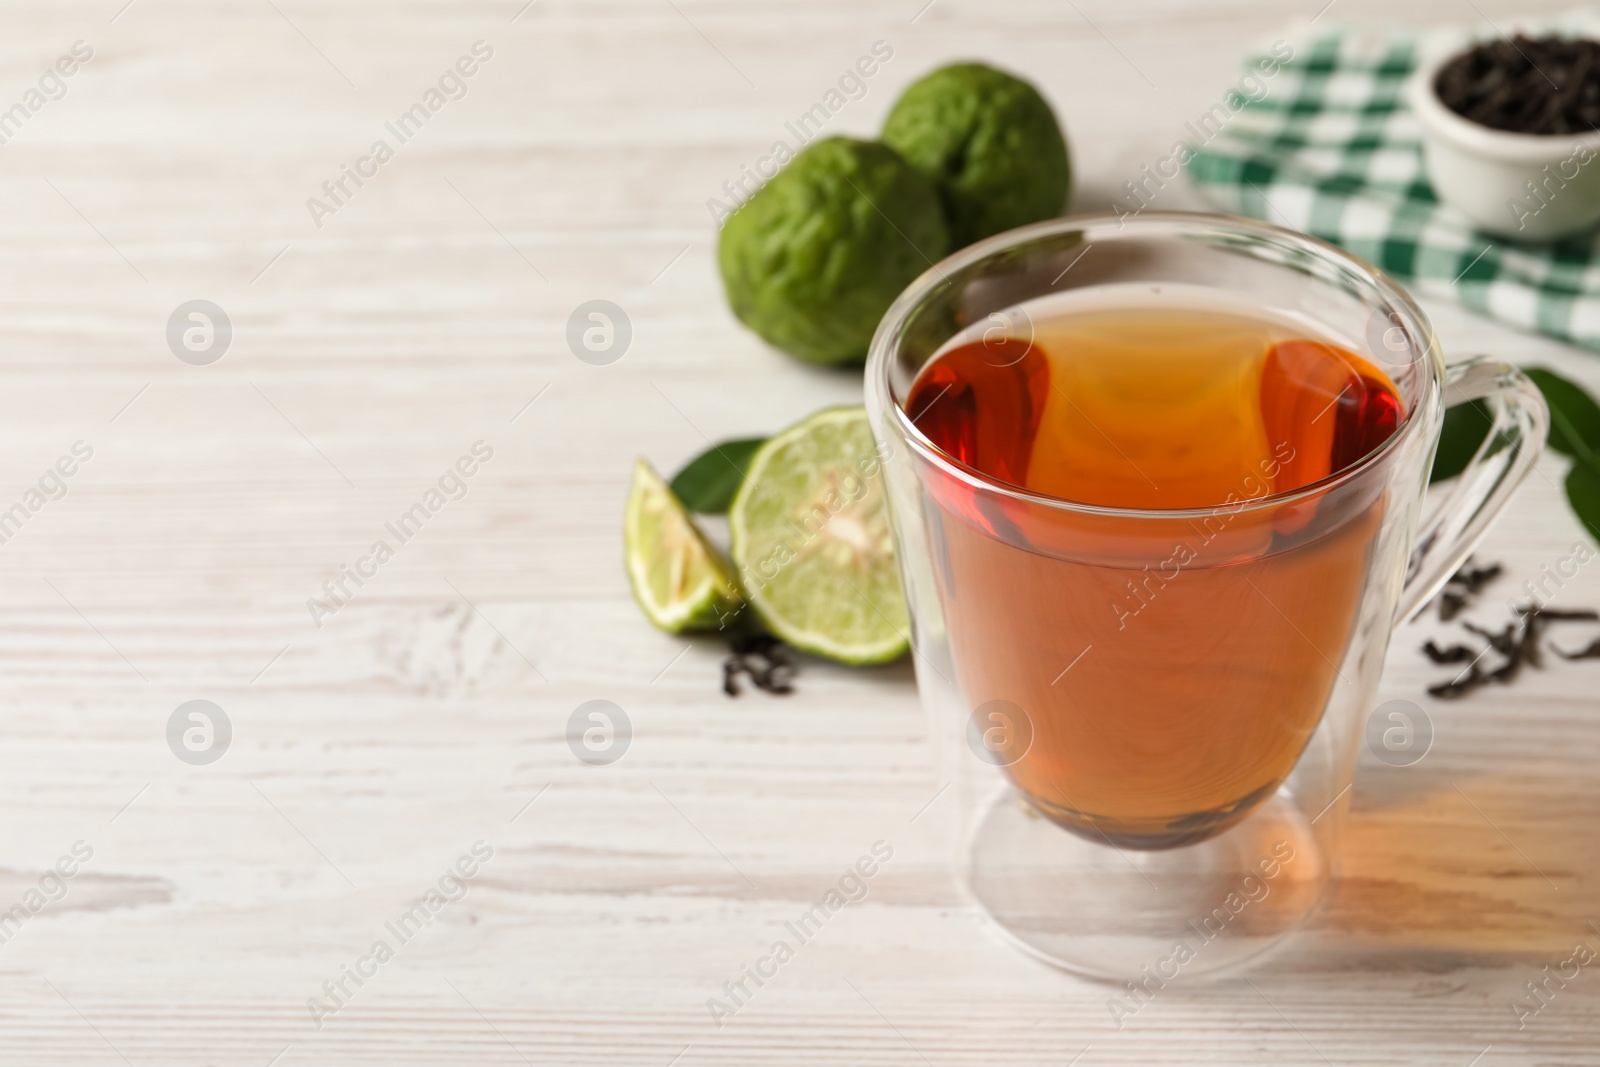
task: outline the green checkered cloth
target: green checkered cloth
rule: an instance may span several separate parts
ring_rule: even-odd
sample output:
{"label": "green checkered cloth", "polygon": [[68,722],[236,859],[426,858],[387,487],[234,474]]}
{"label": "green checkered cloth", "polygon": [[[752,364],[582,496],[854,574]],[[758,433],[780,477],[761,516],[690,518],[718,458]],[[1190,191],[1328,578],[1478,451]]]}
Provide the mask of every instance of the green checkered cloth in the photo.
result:
{"label": "green checkered cloth", "polygon": [[1344,31],[1304,42],[1273,77],[1244,83],[1257,96],[1263,83],[1268,93],[1243,107],[1196,152],[1186,169],[1200,191],[1223,210],[1283,224],[1346,248],[1422,293],[1449,297],[1499,320],[1600,350],[1600,240],[1587,236],[1550,246],[1519,245],[1483,234],[1435,197],[1424,170],[1417,123],[1405,105],[1404,85],[1425,42],[1414,36],[1375,40]]}

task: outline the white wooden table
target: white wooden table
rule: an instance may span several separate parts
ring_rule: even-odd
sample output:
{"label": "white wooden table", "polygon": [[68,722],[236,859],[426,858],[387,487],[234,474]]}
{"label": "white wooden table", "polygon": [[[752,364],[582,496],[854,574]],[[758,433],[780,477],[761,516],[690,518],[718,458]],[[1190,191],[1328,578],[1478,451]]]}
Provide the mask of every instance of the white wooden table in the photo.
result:
{"label": "white wooden table", "polygon": [[[1600,965],[1586,968],[1521,1032],[1506,1001],[1583,939],[1600,948],[1600,665],[1567,664],[1448,706],[1428,700],[1416,626],[1398,637],[1382,695],[1419,699],[1434,717],[1438,741],[1424,762],[1400,771],[1363,757],[1340,896],[1321,925],[1251,977],[1166,993],[1120,1032],[1111,1025],[1105,989],[1045,968],[1005,946],[961,905],[942,856],[936,781],[907,665],[860,672],[807,663],[792,698],[718,693],[720,649],[658,635],[633,608],[619,563],[621,503],[636,454],[669,471],[712,438],[760,434],[860,393],[856,375],[809,370],[763,348],[724,308],[707,204],[880,39],[895,52],[828,129],[870,136],[901,86],[942,61],[978,55],[1022,72],[1046,89],[1070,129],[1081,209],[1094,209],[1232,80],[1244,49],[1316,14],[1320,1],[736,3],[707,0],[348,0],[9,0],[0,16],[0,111],[82,39],[94,53],[0,150],[0,512],[81,440],[94,455],[0,547],[0,910],[24,906],[0,952],[0,1063],[33,1065],[670,1064],[1592,1064],[1600,1060]],[[705,1003],[878,838],[897,852],[863,902],[844,911],[720,1030]],[[1581,537],[1557,490],[1563,463],[1548,458],[1483,551],[1511,567],[1501,599]],[[320,628],[306,606],[480,440],[494,456]],[[425,126],[316,226],[307,206],[480,40],[494,50]],[[1544,362],[1600,387],[1600,360],[1432,304],[1449,349]],[[563,740],[569,714],[588,699],[616,701],[634,722],[632,748],[610,767],[580,764]],[[627,355],[608,367],[580,363],[564,341],[568,314],[591,298],[619,303],[634,328]],[[173,709],[195,698],[216,702],[233,726],[227,755],[205,767],[179,761],[165,739]],[[175,307],[213,300],[234,327],[225,357],[202,367],[175,359],[164,332]],[[480,840],[493,857],[403,946],[386,930]],[[1562,3],[1416,0],[1404,18],[1472,22]],[[318,1028],[306,1001],[359,965],[368,976]],[[1376,21],[1402,12],[1393,2],[1340,0],[1324,20]],[[1600,604],[1600,569],[1571,580],[1557,603]],[[79,842],[93,855],[60,882],[44,873]],[[397,948],[386,963],[360,963],[380,937]]]}

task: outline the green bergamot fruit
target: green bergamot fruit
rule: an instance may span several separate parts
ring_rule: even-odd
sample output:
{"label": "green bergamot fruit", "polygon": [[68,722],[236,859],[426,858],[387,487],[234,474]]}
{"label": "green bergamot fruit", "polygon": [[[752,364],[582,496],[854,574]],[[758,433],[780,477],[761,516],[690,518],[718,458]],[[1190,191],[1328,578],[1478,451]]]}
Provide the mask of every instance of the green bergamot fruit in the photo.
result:
{"label": "green bergamot fruit", "polygon": [[834,136],[808,146],[724,223],[718,258],[728,300],[740,320],[771,344],[805,362],[829,366],[862,361],[882,314],[909,283],[948,252],[948,232],[933,184],[891,149],[879,143]]}
{"label": "green bergamot fruit", "polygon": [[937,186],[955,249],[1011,228],[1059,215],[1064,209],[1070,188],[1071,170],[1067,145],[1051,107],[1029,83],[983,64],[971,63],[942,67],[908,87],[891,110],[882,139]]}

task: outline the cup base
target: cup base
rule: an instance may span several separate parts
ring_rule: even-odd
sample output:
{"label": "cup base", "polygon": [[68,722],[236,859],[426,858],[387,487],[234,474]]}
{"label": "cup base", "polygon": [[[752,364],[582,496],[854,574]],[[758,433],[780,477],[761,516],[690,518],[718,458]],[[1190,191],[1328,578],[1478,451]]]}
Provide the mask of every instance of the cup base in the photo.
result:
{"label": "cup base", "polygon": [[1029,953],[1065,970],[1096,979],[1133,982],[1150,994],[1170,981],[1215,974],[1258,956],[1279,944],[1315,910],[1329,881],[1329,871],[1312,826],[1292,801],[1279,792],[1243,821],[1218,835],[1188,846],[1161,851],[1127,851],[1069,833],[1035,810],[1009,784],[997,793],[979,818],[962,873],[969,893],[1007,938]]}

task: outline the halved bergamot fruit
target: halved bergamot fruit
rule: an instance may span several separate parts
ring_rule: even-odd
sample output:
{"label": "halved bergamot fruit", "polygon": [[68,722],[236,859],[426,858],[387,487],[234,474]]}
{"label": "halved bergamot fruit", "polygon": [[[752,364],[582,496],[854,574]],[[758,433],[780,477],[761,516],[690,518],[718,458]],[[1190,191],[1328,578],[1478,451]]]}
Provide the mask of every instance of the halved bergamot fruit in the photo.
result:
{"label": "halved bergamot fruit", "polygon": [[850,664],[874,664],[896,659],[909,648],[909,623],[897,567],[883,471],[863,407],[824,409],[769,440],[755,454],[729,511],[731,553],[746,598],[773,634],[798,649]]}
{"label": "halved bergamot fruit", "polygon": [[717,553],[694,524],[687,511],[668,486],[644,459],[636,461],[632,487],[627,501],[624,522],[625,563],[635,597],[651,622],[667,632],[720,629],[742,608],[742,600]]}

